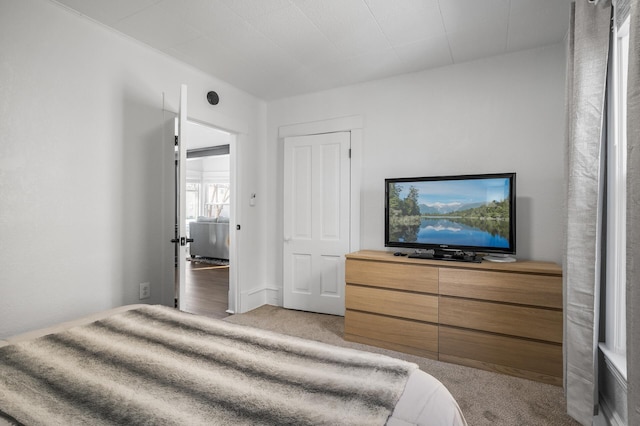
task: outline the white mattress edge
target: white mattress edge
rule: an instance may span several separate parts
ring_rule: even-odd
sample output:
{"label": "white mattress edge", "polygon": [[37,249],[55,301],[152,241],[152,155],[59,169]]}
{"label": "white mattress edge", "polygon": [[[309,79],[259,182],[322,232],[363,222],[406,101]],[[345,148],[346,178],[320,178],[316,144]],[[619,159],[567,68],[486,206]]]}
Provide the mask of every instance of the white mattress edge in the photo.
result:
{"label": "white mattress edge", "polygon": [[463,414],[455,400],[446,387],[437,379],[431,375],[421,370],[415,370],[410,375],[404,390],[387,422],[387,426],[406,426],[410,425],[427,426],[466,426],[467,424]]}

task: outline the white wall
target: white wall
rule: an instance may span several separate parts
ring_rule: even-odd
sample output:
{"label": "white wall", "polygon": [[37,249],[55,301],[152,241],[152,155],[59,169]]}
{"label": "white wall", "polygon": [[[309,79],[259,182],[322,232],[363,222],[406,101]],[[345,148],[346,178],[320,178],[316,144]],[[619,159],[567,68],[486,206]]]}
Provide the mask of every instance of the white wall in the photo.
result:
{"label": "white wall", "polygon": [[[242,131],[238,136],[238,221],[245,231],[238,233],[239,259],[247,258],[250,266],[244,268],[239,261],[239,284],[243,293],[261,285],[264,275],[264,215],[261,205],[249,208],[249,196],[263,185],[265,142],[266,104],[231,86],[45,0],[0,0],[0,338],[114,306],[138,302],[138,283],[151,281],[151,304],[170,299],[171,265],[166,261],[172,247],[165,237],[172,218],[171,206],[172,189],[166,184],[171,181],[172,141],[163,139],[164,106],[175,111],[181,82],[190,86],[189,113],[198,119]],[[205,94],[212,89],[220,94],[220,104],[214,107],[206,103]]]}
{"label": "white wall", "polygon": [[353,86],[268,103],[268,142],[267,177],[270,184],[268,197],[271,201],[266,222],[278,224],[267,233],[267,243],[270,248],[267,270],[273,287],[282,287],[282,215],[283,157],[282,140],[277,140],[280,126],[362,114],[364,119],[362,192],[361,197],[361,249],[384,249],[384,179],[390,177],[431,176],[515,171],[517,175],[517,258],[561,262],[563,206],[564,104],[565,62],[563,45],[548,47],[485,59]]}

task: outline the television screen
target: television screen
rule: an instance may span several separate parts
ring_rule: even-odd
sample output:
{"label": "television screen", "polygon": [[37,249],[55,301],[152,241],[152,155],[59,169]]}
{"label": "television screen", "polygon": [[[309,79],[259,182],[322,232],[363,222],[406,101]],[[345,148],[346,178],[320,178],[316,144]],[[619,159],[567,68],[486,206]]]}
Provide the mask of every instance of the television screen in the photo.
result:
{"label": "television screen", "polygon": [[389,247],[403,247],[423,249],[441,249],[493,253],[515,254],[515,173],[495,174],[433,177],[386,179],[385,234],[385,245]]}

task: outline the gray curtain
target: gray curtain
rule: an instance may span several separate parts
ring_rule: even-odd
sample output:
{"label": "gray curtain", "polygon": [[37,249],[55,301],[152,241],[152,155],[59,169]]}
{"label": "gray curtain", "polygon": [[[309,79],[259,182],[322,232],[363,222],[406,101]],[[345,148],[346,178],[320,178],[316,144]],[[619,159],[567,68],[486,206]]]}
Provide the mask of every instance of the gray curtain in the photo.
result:
{"label": "gray curtain", "polygon": [[629,61],[627,95],[627,216],[626,220],[627,232],[626,249],[627,253],[626,276],[627,293],[626,298],[627,342],[627,377],[628,425],[640,425],[640,1],[632,0],[630,12]]}
{"label": "gray curtain", "polygon": [[581,0],[572,4],[572,15],[567,54],[567,192],[564,270],[564,377],[568,413],[582,424],[590,426],[597,403],[597,354],[599,319],[600,269],[602,237],[601,233],[604,200],[605,154],[604,146],[606,109],[605,101],[610,32],[611,2],[602,0],[594,4]]}

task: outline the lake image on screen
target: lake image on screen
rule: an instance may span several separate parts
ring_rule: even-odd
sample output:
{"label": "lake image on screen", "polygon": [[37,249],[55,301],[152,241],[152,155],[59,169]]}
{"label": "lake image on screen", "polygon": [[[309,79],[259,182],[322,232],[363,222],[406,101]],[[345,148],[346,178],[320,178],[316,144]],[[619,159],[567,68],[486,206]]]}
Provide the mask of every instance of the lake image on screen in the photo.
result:
{"label": "lake image on screen", "polygon": [[447,245],[458,245],[474,247],[509,247],[509,178],[494,179],[423,181],[389,183],[388,193],[389,223],[389,241]]}

